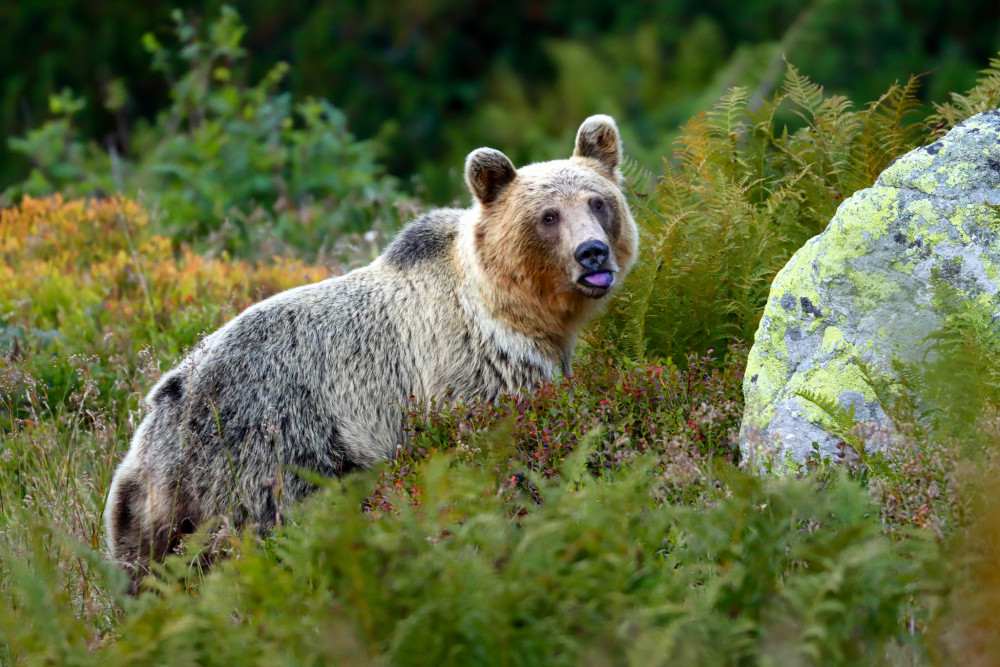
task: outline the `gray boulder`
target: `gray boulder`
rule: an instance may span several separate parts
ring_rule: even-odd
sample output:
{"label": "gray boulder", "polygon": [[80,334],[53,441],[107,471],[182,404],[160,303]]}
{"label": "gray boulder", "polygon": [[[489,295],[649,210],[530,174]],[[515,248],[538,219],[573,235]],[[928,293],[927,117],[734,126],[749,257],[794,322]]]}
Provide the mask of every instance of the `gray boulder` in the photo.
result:
{"label": "gray boulder", "polygon": [[740,439],[745,459],[778,461],[779,466],[806,459],[817,443],[821,456],[834,456],[843,437],[829,412],[804,395],[834,401],[844,408],[853,406],[855,420],[892,427],[869,379],[891,381],[893,360],[916,361],[929,349],[928,335],[941,328],[945,317],[936,286],[946,282],[958,297],[995,319],[1000,319],[1000,212],[990,206],[1000,204],[1000,111],[990,111],[966,120],[937,142],[906,154],[887,168],[872,187],[856,193],[841,205],[825,231],[801,248],[775,278],[749,359],[744,382],[746,405]]}

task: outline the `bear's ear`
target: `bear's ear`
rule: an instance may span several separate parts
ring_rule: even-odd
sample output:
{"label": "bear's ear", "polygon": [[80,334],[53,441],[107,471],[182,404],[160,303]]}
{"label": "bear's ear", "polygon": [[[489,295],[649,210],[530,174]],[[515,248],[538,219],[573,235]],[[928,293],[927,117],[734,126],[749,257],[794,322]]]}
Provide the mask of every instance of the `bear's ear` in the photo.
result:
{"label": "bear's ear", "polygon": [[465,165],[465,180],[472,194],[484,205],[492,204],[504,189],[516,178],[516,170],[513,164],[505,154],[497,150],[488,148],[479,148],[468,155]]}
{"label": "bear's ear", "polygon": [[619,133],[614,119],[606,115],[595,115],[588,118],[583,122],[578,131],[573,156],[594,159],[600,164],[608,178],[616,181],[620,180],[617,169],[622,159],[622,151]]}

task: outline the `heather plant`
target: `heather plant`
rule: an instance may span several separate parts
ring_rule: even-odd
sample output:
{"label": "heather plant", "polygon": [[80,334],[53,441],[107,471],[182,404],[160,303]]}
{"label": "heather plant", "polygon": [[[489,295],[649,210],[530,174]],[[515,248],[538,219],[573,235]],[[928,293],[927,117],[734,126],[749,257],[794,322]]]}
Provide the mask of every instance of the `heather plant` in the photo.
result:
{"label": "heather plant", "polygon": [[[366,501],[368,508],[386,513],[401,503],[419,502],[420,488],[412,480],[422,461],[447,451],[465,465],[491,469],[502,476],[501,493],[512,514],[522,513],[543,501],[538,490],[540,481],[562,475],[566,459],[583,447],[588,453],[580,463],[589,475],[610,479],[644,455],[650,457],[661,477],[657,490],[660,500],[693,501],[712,487],[717,465],[729,467],[738,461],[737,436],[742,409],[742,375],[748,349],[735,342],[720,362],[712,356],[689,357],[682,370],[671,362],[644,364],[622,363],[597,355],[581,360],[577,375],[547,383],[528,396],[508,396],[492,404],[411,406],[407,413],[411,442],[380,474],[375,493]],[[507,459],[496,458],[496,439],[505,437],[511,441]]]}
{"label": "heather plant", "polygon": [[330,270],[283,258],[253,263],[200,256],[184,245],[174,255],[171,241],[153,232],[149,214],[136,202],[120,198],[66,201],[59,196],[46,199],[25,198],[19,206],[0,211],[0,342],[12,359],[30,358],[54,401],[64,401],[74,390],[79,369],[70,364],[75,354],[86,373],[95,378],[101,391],[107,391],[122,379],[109,363],[122,356],[131,359],[146,345],[156,350],[156,360],[174,360],[202,334],[213,329],[250,304],[284,289],[330,276]]}

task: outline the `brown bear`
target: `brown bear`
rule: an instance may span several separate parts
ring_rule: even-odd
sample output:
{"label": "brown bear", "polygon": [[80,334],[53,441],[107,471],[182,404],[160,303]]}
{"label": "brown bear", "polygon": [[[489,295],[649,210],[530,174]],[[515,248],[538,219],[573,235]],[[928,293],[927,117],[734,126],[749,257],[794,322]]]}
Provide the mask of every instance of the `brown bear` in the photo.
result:
{"label": "brown bear", "polygon": [[499,395],[524,391],[560,372],[568,375],[577,333],[603,306],[633,265],[637,254],[638,231],[620,187],[621,146],[617,127],[609,116],[593,116],[580,125],[572,158],[516,167],[502,152],[486,148],[475,149],[466,159],[465,178],[475,200],[469,209],[435,209],[408,224],[374,263],[339,277],[289,290],[252,306],[205,339],[153,387],[146,400],[148,412],[112,482],[104,517],[111,558],[141,573],[150,558],[159,559],[205,519],[222,514],[232,516],[236,526],[252,525],[265,534],[289,506],[313,487],[294,472],[300,469],[331,477],[393,457],[405,438],[401,406],[411,399],[494,401]]}

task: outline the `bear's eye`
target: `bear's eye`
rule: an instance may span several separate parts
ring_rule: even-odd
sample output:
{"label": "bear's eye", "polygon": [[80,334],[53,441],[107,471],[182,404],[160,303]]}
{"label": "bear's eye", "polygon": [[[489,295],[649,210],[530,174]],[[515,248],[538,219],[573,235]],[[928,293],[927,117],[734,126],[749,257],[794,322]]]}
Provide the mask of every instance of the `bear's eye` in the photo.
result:
{"label": "bear's eye", "polygon": [[558,215],[556,212],[548,211],[543,214],[541,219],[543,223],[547,225],[551,225],[558,221]]}
{"label": "bear's eye", "polygon": [[598,198],[591,201],[591,206],[594,211],[600,211],[604,208],[605,204],[603,199]]}

